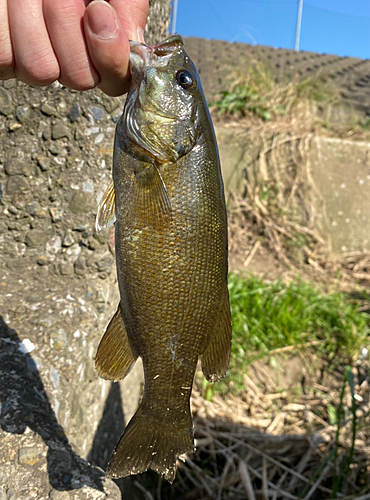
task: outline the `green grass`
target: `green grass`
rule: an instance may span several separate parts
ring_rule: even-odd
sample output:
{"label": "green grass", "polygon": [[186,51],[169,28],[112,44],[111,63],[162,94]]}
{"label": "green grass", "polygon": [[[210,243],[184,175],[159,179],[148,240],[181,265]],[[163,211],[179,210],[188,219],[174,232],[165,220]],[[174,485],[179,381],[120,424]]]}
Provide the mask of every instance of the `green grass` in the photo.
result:
{"label": "green grass", "polygon": [[312,284],[299,280],[285,284],[280,281],[269,283],[254,277],[246,277],[236,274],[229,274],[229,287],[233,329],[233,339],[230,369],[224,380],[212,386],[205,382],[203,387],[206,398],[211,398],[214,391],[223,392],[229,390],[230,384],[238,390],[242,387],[243,374],[247,372],[248,366],[252,361],[263,356],[272,355],[274,350],[286,346],[301,346],[305,344],[312,344],[314,349],[323,356],[332,367],[349,362],[370,339],[369,314],[359,311],[359,306],[345,293],[335,293],[327,294]]}

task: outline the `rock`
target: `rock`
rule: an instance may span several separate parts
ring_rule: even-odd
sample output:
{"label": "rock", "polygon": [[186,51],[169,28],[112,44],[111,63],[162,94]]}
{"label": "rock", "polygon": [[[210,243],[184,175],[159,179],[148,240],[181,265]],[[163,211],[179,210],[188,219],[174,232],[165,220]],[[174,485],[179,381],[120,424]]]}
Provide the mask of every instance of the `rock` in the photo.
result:
{"label": "rock", "polygon": [[53,125],[52,130],[52,139],[55,140],[59,139],[64,138],[70,139],[71,133],[71,132],[68,126],[63,122],[57,122]]}
{"label": "rock", "polygon": [[94,141],[95,144],[98,144],[102,142],[104,138],[104,134],[103,133],[99,133],[96,137]]}
{"label": "rock", "polygon": [[51,233],[50,231],[38,230],[32,230],[27,233],[27,234],[25,242],[28,247],[31,248],[36,248],[43,247],[46,243],[47,241],[50,237]]}
{"label": "rock", "polygon": [[49,261],[53,261],[55,258],[56,254],[60,251],[62,246],[61,238],[58,234],[46,242],[46,254],[49,260]]}
{"label": "rock", "polygon": [[47,264],[48,264],[48,258],[45,256],[41,256],[41,257],[37,259],[37,264],[41,266],[43,266]]}
{"label": "rock", "polygon": [[19,122],[13,121],[11,122],[10,122],[8,126],[8,130],[11,132],[14,132],[19,129],[23,127],[22,126]]}
{"label": "rock", "polygon": [[30,187],[26,179],[18,175],[13,175],[15,176],[10,177],[7,182],[6,191],[8,195],[13,195],[17,194],[21,192],[27,191],[31,188]]}
{"label": "rock", "polygon": [[84,258],[81,256],[80,255],[76,261],[75,260],[74,266],[74,270],[76,274],[81,276],[87,273],[87,266],[85,258]]}
{"label": "rock", "polygon": [[74,123],[81,114],[81,112],[79,104],[76,102],[75,102],[70,111],[68,116],[69,116],[71,122]]}
{"label": "rock", "polygon": [[59,264],[59,268],[60,274],[66,276],[70,276],[74,274],[74,266],[72,263],[66,262],[64,262]]}
{"label": "rock", "polygon": [[55,156],[59,155],[60,151],[60,148],[58,144],[57,143],[53,143],[49,145],[48,150],[51,154]]}
{"label": "rock", "polygon": [[95,251],[96,250],[100,247],[100,243],[99,242],[96,238],[92,237],[89,237],[87,242],[86,243],[87,247],[91,250]]}
{"label": "rock", "polygon": [[18,454],[18,459],[20,464],[33,465],[38,462],[39,462],[41,458],[43,453],[43,449],[35,446],[31,447],[26,447],[19,449]]}
{"label": "rock", "polygon": [[96,262],[95,264],[99,272],[106,271],[110,270],[113,266],[114,264],[114,259],[110,256],[106,256]]}
{"label": "rock", "polygon": [[49,170],[50,166],[50,158],[43,156],[38,156],[37,158],[37,162],[42,171],[46,171]]}
{"label": "rock", "polygon": [[29,121],[30,117],[30,108],[25,106],[18,106],[16,110],[16,117],[18,121],[22,124],[26,124]]}
{"label": "rock", "polygon": [[113,97],[108,99],[107,99],[104,105],[105,109],[108,112],[106,113],[111,113],[119,107],[122,107],[123,109],[123,105],[121,99],[118,97]]}
{"label": "rock", "polygon": [[98,127],[87,127],[84,132],[85,136],[89,136],[91,135],[98,134],[100,132],[100,128]]}
{"label": "rock", "polygon": [[85,192],[89,193],[93,193],[94,191],[94,184],[90,181],[86,181],[82,184],[82,188]]}
{"label": "rock", "polygon": [[51,140],[51,131],[50,127],[47,127],[47,128],[43,130],[42,137],[45,141],[47,141]]}
{"label": "rock", "polygon": [[89,194],[84,191],[80,190],[73,195],[71,200],[69,204],[69,208],[72,213],[76,214],[85,213],[89,213],[92,209],[94,202],[93,197]]}
{"label": "rock", "polygon": [[72,232],[69,230],[67,230],[63,237],[62,246],[65,247],[71,247],[75,241],[74,240]]}
{"label": "rock", "polygon": [[26,205],[30,198],[27,192],[22,192],[17,194],[12,197],[12,202],[14,206],[15,207],[19,210],[24,210],[26,207]]}
{"label": "rock", "polygon": [[52,106],[47,103],[44,103],[41,107],[40,109],[43,114],[50,117],[52,116],[56,116],[57,114],[57,110]]}
{"label": "rock", "polygon": [[7,160],[4,164],[4,169],[6,173],[7,174],[11,176],[14,175],[19,175],[30,176],[32,172],[32,167],[27,163],[16,158],[12,158],[14,159]]}
{"label": "rock", "polygon": [[61,221],[63,217],[63,211],[61,208],[57,207],[55,208],[51,208],[49,209],[52,220],[54,223]]}
{"label": "rock", "polygon": [[9,91],[0,86],[0,114],[7,116],[8,116],[13,113],[14,109],[14,106],[13,101],[11,95]]}
{"label": "rock", "polygon": [[79,224],[79,225],[74,227],[73,229],[74,231],[83,232],[89,229],[89,224],[87,223],[83,224]]}
{"label": "rock", "polygon": [[84,140],[84,135],[82,131],[78,128],[75,129],[74,137],[75,141],[79,141]]}
{"label": "rock", "polygon": [[95,119],[95,120],[99,121],[103,119],[104,114],[104,110],[102,108],[94,106],[93,106],[89,108],[90,113],[92,114]]}
{"label": "rock", "polygon": [[120,118],[121,117],[123,113],[123,109],[119,109],[113,116],[112,119],[114,123],[117,123]]}
{"label": "rock", "polygon": [[28,203],[25,207],[26,210],[31,216],[40,218],[44,218],[46,215],[46,211],[41,207],[40,206],[38,202],[35,201],[31,203]]}

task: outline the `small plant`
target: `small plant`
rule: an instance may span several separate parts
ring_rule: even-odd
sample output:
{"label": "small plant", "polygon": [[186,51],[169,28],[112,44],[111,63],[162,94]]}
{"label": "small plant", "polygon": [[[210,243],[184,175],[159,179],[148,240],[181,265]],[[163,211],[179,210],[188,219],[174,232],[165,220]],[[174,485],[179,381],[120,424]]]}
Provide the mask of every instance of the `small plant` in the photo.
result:
{"label": "small plant", "polygon": [[364,120],[360,122],[360,127],[364,130],[370,130],[370,116],[367,116]]}
{"label": "small plant", "polygon": [[260,96],[257,90],[248,84],[238,84],[230,91],[225,91],[221,92],[221,99],[217,101],[210,103],[210,107],[214,107],[218,109],[218,115],[221,116],[225,114],[234,114],[239,113],[244,116],[248,112],[252,113],[264,120],[271,120],[271,115],[265,103],[266,99]]}

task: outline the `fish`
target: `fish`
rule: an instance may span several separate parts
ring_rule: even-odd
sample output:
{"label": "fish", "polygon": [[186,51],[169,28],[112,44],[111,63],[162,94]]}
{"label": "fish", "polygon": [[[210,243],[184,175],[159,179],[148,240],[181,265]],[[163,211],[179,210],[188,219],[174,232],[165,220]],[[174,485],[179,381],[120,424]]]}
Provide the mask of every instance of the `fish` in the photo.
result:
{"label": "fish", "polygon": [[115,250],[120,303],[98,347],[95,362],[99,376],[109,380],[118,381],[126,376],[138,357],[142,358],[144,373],[144,391],[139,407],[127,426],[113,453],[107,469],[107,477],[120,478],[152,469],[172,483],[176,475],[176,461],[179,456],[194,452],[193,423],[190,408],[190,399],[195,371],[200,357],[203,372],[207,380],[214,382],[225,376],[229,366],[231,346],[231,320],[227,276],[228,269],[227,218],[223,184],[216,138],[197,69],[187,54],[181,36],[176,34],[153,46],[130,41],[130,61],[131,83],[123,113],[116,127],[113,155],[113,180],[100,201],[96,221],[97,232],[115,222]]}

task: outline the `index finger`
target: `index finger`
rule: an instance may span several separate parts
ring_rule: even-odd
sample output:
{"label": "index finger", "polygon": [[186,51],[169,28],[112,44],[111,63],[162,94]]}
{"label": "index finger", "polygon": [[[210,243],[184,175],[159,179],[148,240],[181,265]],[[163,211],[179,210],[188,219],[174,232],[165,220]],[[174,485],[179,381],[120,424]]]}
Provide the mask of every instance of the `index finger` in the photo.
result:
{"label": "index finger", "polygon": [[7,4],[7,0],[0,0],[0,79],[6,79],[11,78],[14,74],[14,64],[9,25]]}
{"label": "index finger", "polygon": [[59,80],[64,86],[78,90],[86,90],[95,87],[99,82],[99,77],[90,59],[84,35],[83,20],[85,9],[85,0],[65,0],[61,1],[53,0],[43,0],[45,19],[50,38],[60,66],[60,75]]}

